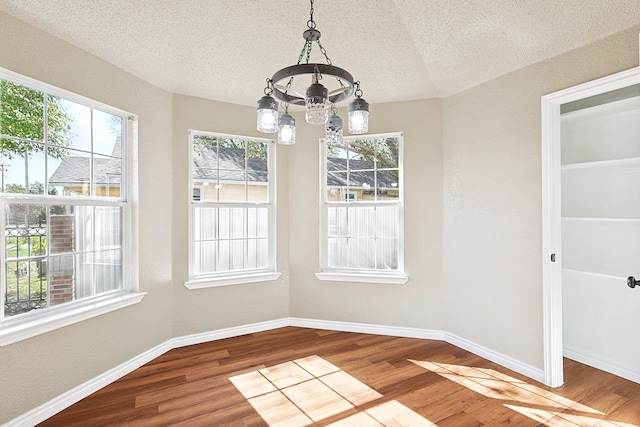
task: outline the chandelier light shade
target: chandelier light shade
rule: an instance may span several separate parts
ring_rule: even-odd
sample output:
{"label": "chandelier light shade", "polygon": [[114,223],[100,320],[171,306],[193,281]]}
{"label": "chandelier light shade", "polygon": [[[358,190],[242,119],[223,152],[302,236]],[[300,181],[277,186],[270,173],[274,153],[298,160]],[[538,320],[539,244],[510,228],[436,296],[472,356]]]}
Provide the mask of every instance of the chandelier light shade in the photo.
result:
{"label": "chandelier light shade", "polygon": [[[264,91],[265,95],[258,101],[257,116],[257,127],[260,132],[271,133],[278,131],[278,142],[289,145],[295,143],[295,120],[286,112],[278,121],[278,100],[288,107],[289,104],[305,107],[305,120],[311,124],[324,124],[328,136],[342,138],[343,129],[342,120],[335,112],[330,116],[329,112],[337,104],[347,100],[355,93],[356,98],[349,106],[349,132],[359,134],[366,133],[368,129],[368,121],[369,109],[368,104],[361,96],[360,83],[355,81],[349,72],[332,64],[325,49],[320,42],[321,33],[316,28],[316,24],[313,18],[314,10],[314,0],[310,0],[310,18],[307,22],[307,29],[303,32],[304,44],[296,64],[284,68],[274,73],[272,77],[267,79],[267,86]],[[314,42],[318,47],[327,63],[311,63],[310,58]],[[292,139],[283,137],[293,129]],[[294,141],[288,143],[282,141]]]}
{"label": "chandelier light shade", "polygon": [[343,120],[337,114],[334,107],[332,114],[327,120],[325,126],[325,142],[329,145],[341,145],[343,141]]}
{"label": "chandelier light shade", "polygon": [[295,136],[296,132],[295,125],[295,119],[286,112],[278,119],[278,136],[277,143],[284,145],[291,145],[295,144]]}
{"label": "chandelier light shade", "polygon": [[363,134],[368,132],[369,110],[369,104],[363,99],[358,97],[349,104],[348,111],[348,124],[349,132],[353,134]]}
{"label": "chandelier light shade", "polygon": [[305,116],[307,123],[314,124],[323,124],[326,122],[328,115],[328,91],[322,84],[314,83],[306,89],[305,100]]}
{"label": "chandelier light shade", "polygon": [[275,133],[278,129],[278,103],[271,95],[266,95],[258,100],[257,111],[257,130],[264,133]]}

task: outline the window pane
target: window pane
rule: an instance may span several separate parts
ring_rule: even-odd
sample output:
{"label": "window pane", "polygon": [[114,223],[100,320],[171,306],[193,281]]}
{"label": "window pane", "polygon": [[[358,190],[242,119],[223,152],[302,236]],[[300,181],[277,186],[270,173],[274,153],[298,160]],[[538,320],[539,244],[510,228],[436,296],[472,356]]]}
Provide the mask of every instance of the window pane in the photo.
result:
{"label": "window pane", "polygon": [[349,236],[354,237],[374,237],[376,234],[376,224],[375,207],[349,207],[348,212]]}
{"label": "window pane", "polygon": [[242,270],[245,265],[245,240],[232,240],[231,243],[232,254],[231,255],[231,270]]}
{"label": "window pane", "polygon": [[217,242],[209,241],[195,242],[194,265],[194,274],[202,274],[216,271],[217,249]]}
{"label": "window pane", "polygon": [[350,201],[367,200],[375,200],[375,175],[374,171],[357,171],[349,173],[349,184],[350,186],[349,191],[353,193],[356,196]]}
{"label": "window pane", "polygon": [[83,151],[71,150],[66,150],[66,155],[62,158],[48,157],[48,166],[50,175],[49,182],[49,186],[55,188],[55,194],[63,196],[81,196],[85,197],[91,195],[90,181],[91,175],[91,154]]}
{"label": "window pane", "polygon": [[[326,147],[325,216],[325,222],[327,241],[324,266],[331,269],[364,270],[398,269],[400,265],[400,249],[401,211],[399,203],[389,203],[400,201],[399,156],[401,141],[399,137],[378,137],[345,137],[341,146],[331,145]],[[348,207],[342,203],[348,202]]]}
{"label": "window pane", "polygon": [[218,223],[217,218],[218,208],[213,208],[196,206],[194,209],[194,238],[196,241],[205,240],[211,240],[216,238],[216,227]]}
{"label": "window pane", "polygon": [[348,238],[328,238],[328,256],[327,263],[328,267],[333,268],[348,268],[348,262],[346,250],[348,245]]}
{"label": "window pane", "polygon": [[[246,208],[232,208],[231,211],[231,220],[227,226],[230,227],[229,232],[229,237],[236,239],[241,239],[246,237],[246,216]],[[223,228],[223,223],[219,225]]]}
{"label": "window pane", "polygon": [[249,239],[247,242],[248,246],[247,251],[247,263],[246,268],[254,269],[257,268],[266,268],[268,265],[268,239]]}
{"label": "window pane", "polygon": [[263,141],[247,141],[247,170],[255,172],[268,172],[268,144]]}
{"label": "window pane", "polygon": [[400,190],[398,180],[398,170],[383,170],[376,173],[377,191],[377,198],[380,200],[393,200],[398,199]]}
{"label": "window pane", "polygon": [[47,252],[46,219],[46,206],[16,203],[5,205],[5,235],[4,262],[6,288],[5,307],[5,315],[10,316],[35,309],[45,308],[47,304],[46,257]]}
{"label": "window pane", "polygon": [[221,272],[229,271],[231,268],[231,240],[218,240],[218,250],[217,254],[218,256],[217,260],[216,271]]}
{"label": "window pane", "polygon": [[33,227],[37,228],[46,227],[46,206],[42,205],[37,205],[18,203],[8,203],[5,207],[5,228],[8,233],[14,233],[19,236],[24,237],[31,235]]}
{"label": "window pane", "polygon": [[327,191],[327,201],[348,201],[348,172],[328,172],[327,175],[327,181],[326,185]]}
{"label": "window pane", "polygon": [[350,238],[348,241],[348,249],[349,267],[359,269],[375,269],[375,240],[364,238]]}
{"label": "window pane", "polygon": [[121,145],[122,135],[122,130],[124,118],[94,109],[93,112],[93,152],[106,155],[116,158],[122,158],[122,149]]}
{"label": "window pane", "polygon": [[44,144],[32,143],[19,155],[3,149],[0,159],[0,173],[2,173],[2,191],[7,193],[32,194],[44,194],[45,177]]}
{"label": "window pane", "polygon": [[234,171],[246,171],[246,162],[247,154],[245,141],[225,138],[218,138],[219,150],[219,168],[223,170]]}
{"label": "window pane", "polygon": [[391,206],[380,206],[376,207],[376,236],[381,237],[396,238],[399,234],[399,208],[396,204]]}
{"label": "window pane", "polygon": [[92,123],[91,108],[71,101],[52,96],[48,96],[48,142],[52,145],[50,155],[57,158],[64,158],[67,147],[88,152],[92,151]]}
{"label": "window pane", "polygon": [[268,173],[266,172],[251,172],[247,175],[249,180],[247,187],[247,201],[252,202],[269,202]]}
{"label": "window pane", "polygon": [[[6,80],[0,80],[0,133],[10,136],[43,142],[44,138],[44,93]],[[13,139],[2,139],[0,141],[3,151],[8,151],[19,154],[23,153],[30,143]]]}
{"label": "window pane", "polygon": [[122,253],[121,249],[116,249],[116,250],[97,251],[94,256],[95,281],[97,294],[108,292],[123,288],[122,273]]}
{"label": "window pane", "polygon": [[[56,269],[52,270],[52,280],[52,289],[58,287],[62,291],[66,291],[69,287],[75,292],[75,296],[78,300],[90,297],[95,295],[94,288],[94,275],[95,271],[94,254],[90,252],[88,253],[81,253],[59,257],[60,263],[54,263]],[[68,281],[62,281],[59,286],[55,284],[58,282],[57,276],[60,275],[60,279],[65,279],[66,270],[71,267],[66,265],[69,259],[74,261],[74,276]],[[52,298],[52,303],[58,301],[54,298]]]}
{"label": "window pane", "polygon": [[268,208],[247,208],[247,238],[268,238]]}
{"label": "window pane", "polygon": [[343,207],[329,207],[327,215],[328,235],[330,237],[339,237],[348,235],[347,230],[348,225],[347,216],[348,209]]}
{"label": "window pane", "polygon": [[399,142],[397,138],[384,138],[382,139],[377,139],[375,145],[376,164],[378,169],[399,168]]}
{"label": "window pane", "polygon": [[224,202],[245,202],[247,199],[246,173],[244,171],[230,170],[220,170],[219,173],[221,184],[219,184],[219,201]]}
{"label": "window pane", "polygon": [[384,238],[382,239],[378,239],[376,243],[377,247],[376,248],[377,253],[376,258],[376,269],[395,270],[398,268],[398,239],[392,238],[388,239]]}
{"label": "window pane", "polygon": [[6,294],[5,299],[4,312],[7,317],[22,313],[36,309],[46,308],[48,304],[47,297],[47,288],[46,273],[42,273],[42,268],[43,264],[41,260],[25,260],[21,261],[10,261],[5,263]]}
{"label": "window pane", "polygon": [[123,235],[122,230],[122,208],[118,207],[104,207],[100,206],[95,208],[94,214],[95,216],[95,227],[94,246],[96,251],[108,249],[121,248]]}
{"label": "window pane", "polygon": [[122,159],[113,157],[94,155],[93,158],[93,175],[94,195],[97,197],[120,198],[120,185],[122,176]]}
{"label": "window pane", "polygon": [[347,143],[339,144],[327,144],[326,148],[327,170],[330,171],[345,171],[348,169],[347,162],[348,155],[347,148]]}
{"label": "window pane", "polygon": [[218,234],[220,239],[229,239],[231,236],[231,208],[219,208],[218,219]]}

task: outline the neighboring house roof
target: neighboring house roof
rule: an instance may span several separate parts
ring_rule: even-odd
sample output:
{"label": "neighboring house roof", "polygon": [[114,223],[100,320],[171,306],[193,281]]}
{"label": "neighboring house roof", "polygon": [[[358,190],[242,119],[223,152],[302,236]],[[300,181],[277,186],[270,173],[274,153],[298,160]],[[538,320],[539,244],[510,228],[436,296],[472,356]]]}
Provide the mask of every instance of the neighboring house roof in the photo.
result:
{"label": "neighboring house roof", "polygon": [[[217,147],[203,147],[193,159],[194,165],[193,173],[195,179],[205,181],[245,182],[245,150],[240,148]],[[351,170],[347,183],[347,159],[341,158],[327,158],[328,173],[327,185],[343,187],[348,185],[354,187],[362,187],[367,185],[373,189],[376,183],[373,170],[373,165],[370,161],[362,159],[349,159],[349,166]],[[76,185],[90,182],[89,157],[69,156],[61,162],[49,181],[52,185]],[[94,158],[94,182],[98,185],[120,183],[121,163],[120,158]],[[266,159],[258,157],[247,158],[247,181],[257,183],[266,183],[268,179],[268,167]],[[378,171],[377,184],[378,188],[390,188],[397,185],[397,171]],[[121,145],[118,137],[112,153],[116,157],[120,156]]]}
{"label": "neighboring house roof", "polygon": [[[70,156],[64,159],[53,174],[49,181],[53,185],[69,185],[86,183],[90,182],[90,158],[86,157]],[[94,183],[100,185],[115,184],[121,182],[121,159],[112,159],[94,158]]]}
{"label": "neighboring house roof", "polygon": [[[245,169],[245,150],[240,148],[218,147],[206,146],[201,148],[198,155],[193,157],[194,167],[193,173],[195,179],[206,181],[245,181],[244,173]],[[252,157],[247,160],[247,180],[250,182],[268,182],[268,167],[267,160],[259,157]]]}
{"label": "neighboring house roof", "polygon": [[[90,157],[74,156],[72,155],[62,160],[62,161],[49,180],[49,184],[63,186],[77,185],[90,182],[90,176],[91,170]],[[98,185],[120,184],[121,180],[122,161],[121,158],[121,142],[120,137],[117,137],[112,150],[111,157],[94,157],[93,166],[94,183]]]}
{"label": "neighboring house roof", "polygon": [[[343,187],[348,185],[352,187],[362,187],[366,185],[370,188],[374,188],[376,184],[374,176],[375,174],[373,165],[371,161],[364,159],[349,159],[349,179],[347,179],[347,159],[343,158],[327,158],[327,186]],[[397,186],[398,178],[398,170],[377,170],[377,188],[391,188]]]}

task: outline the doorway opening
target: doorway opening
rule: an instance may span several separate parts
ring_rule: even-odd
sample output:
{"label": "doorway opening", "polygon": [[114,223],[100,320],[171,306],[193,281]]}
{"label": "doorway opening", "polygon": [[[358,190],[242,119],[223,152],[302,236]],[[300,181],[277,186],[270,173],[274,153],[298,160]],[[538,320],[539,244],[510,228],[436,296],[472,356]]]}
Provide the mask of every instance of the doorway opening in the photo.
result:
{"label": "doorway opening", "polygon": [[[630,309],[619,302],[635,304],[640,308],[640,292],[626,287],[626,275],[640,275],[640,248],[635,232],[640,236],[640,125],[640,67],[553,93],[542,97],[543,255],[543,314],[545,383],[553,388],[563,385],[563,357],[568,357],[637,382],[640,378],[637,362],[630,365],[624,360],[637,352],[640,356],[640,339],[636,339],[636,328],[619,316]],[[606,354],[614,339],[621,342],[617,351],[623,355],[618,361]],[[620,338],[625,332],[635,334],[628,341]],[[608,303],[613,314],[608,316],[602,314]],[[583,300],[580,307],[572,305],[576,300]]]}

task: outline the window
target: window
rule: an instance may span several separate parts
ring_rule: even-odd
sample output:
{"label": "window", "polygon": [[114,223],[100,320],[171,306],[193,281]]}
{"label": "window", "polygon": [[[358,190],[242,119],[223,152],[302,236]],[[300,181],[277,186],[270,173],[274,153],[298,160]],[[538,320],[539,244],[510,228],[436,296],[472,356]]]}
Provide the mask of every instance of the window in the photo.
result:
{"label": "window", "polygon": [[[132,287],[130,276],[130,245],[125,237],[131,230],[128,187],[129,151],[132,138],[130,128],[133,118],[121,111],[0,69],[0,221],[4,232],[0,237],[3,250],[2,283],[3,309],[0,313],[0,344],[22,339],[7,330],[30,336],[43,332],[38,326],[48,322],[55,313],[56,319],[67,318],[67,324],[80,319],[74,313],[86,318],[139,301],[143,295],[128,296]],[[88,305],[100,302],[101,309],[87,310]]]}
{"label": "window", "polygon": [[341,144],[331,144],[321,143],[322,173],[322,233],[321,272],[316,275],[322,280],[330,280],[396,283],[405,283],[408,278],[404,275],[403,256],[403,195],[402,172],[402,133],[380,135],[368,135],[364,137],[345,137]]}
{"label": "window", "polygon": [[191,193],[190,210],[190,280],[185,284],[189,289],[277,279],[279,275],[275,270],[275,217],[273,204],[275,191],[273,141],[265,139],[191,131],[190,136]]}

